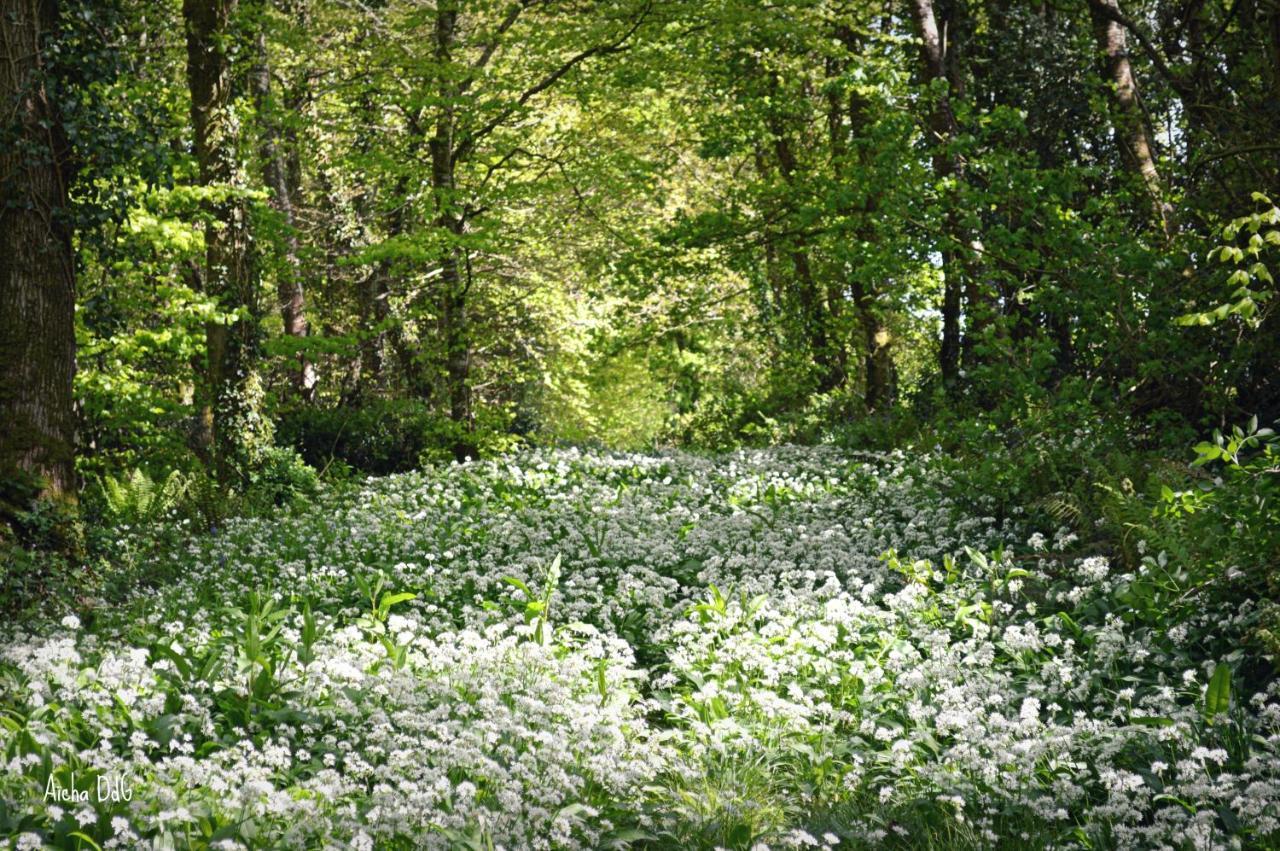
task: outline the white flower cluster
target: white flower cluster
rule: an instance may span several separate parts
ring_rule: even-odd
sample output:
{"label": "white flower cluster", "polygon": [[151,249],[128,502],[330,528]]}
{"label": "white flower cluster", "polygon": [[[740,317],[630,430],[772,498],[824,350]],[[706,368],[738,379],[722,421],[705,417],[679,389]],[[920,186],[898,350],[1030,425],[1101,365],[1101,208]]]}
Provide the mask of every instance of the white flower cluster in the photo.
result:
{"label": "white flower cluster", "polygon": [[[216,537],[196,537],[152,566],[168,583],[97,611],[86,627],[73,615],[0,637],[0,793],[14,828],[0,844],[36,849],[78,830],[102,847],[333,848],[605,848],[641,841],[660,847],[837,848],[903,844],[931,829],[971,846],[1235,848],[1280,839],[1280,693],[1274,685],[1210,719],[1203,706],[1213,661],[1185,655],[1206,630],[1229,631],[1247,613],[1216,610],[1166,636],[1137,627],[1113,601],[1134,581],[1099,556],[1062,564],[1042,531],[969,513],[937,459],[854,454],[826,447],[744,452],[714,458],[550,451],[381,479],[327,495],[305,512],[229,522]],[[99,782],[124,777],[132,795],[99,798]],[[979,556],[1014,541],[1027,541],[1024,557]],[[49,801],[53,786],[86,792],[85,799]],[[1055,532],[1055,551],[1073,543],[1068,529]]]}

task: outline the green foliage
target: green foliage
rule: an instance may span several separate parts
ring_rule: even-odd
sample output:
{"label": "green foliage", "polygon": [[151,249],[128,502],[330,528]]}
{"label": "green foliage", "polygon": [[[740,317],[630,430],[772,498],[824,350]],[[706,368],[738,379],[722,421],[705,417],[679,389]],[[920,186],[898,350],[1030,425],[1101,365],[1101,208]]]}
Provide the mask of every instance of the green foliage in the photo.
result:
{"label": "green foliage", "polygon": [[252,502],[266,509],[290,504],[296,500],[312,498],[318,493],[320,484],[318,472],[306,463],[298,452],[290,448],[272,447],[263,452],[258,462],[249,472],[246,494]]}
{"label": "green foliage", "polygon": [[87,544],[92,541],[92,529],[87,530],[76,503],[38,498],[44,482],[39,478],[18,469],[0,477],[0,615],[12,616],[54,600],[61,607],[74,605],[77,597],[94,591],[96,577],[84,565]]}
{"label": "green foliage", "polygon": [[[94,577],[87,574],[80,561],[57,549],[40,549],[29,543],[22,545],[10,540],[0,540],[0,614],[7,616],[24,615],[35,610],[46,609],[52,600],[57,600],[59,605],[73,605],[80,596],[95,591]],[[22,514],[19,519],[25,535],[46,537],[50,530],[66,523],[66,518],[47,519],[50,508]]]}
{"label": "green foliage", "polygon": [[178,471],[171,471],[159,484],[140,469],[134,469],[122,478],[106,475],[99,480],[99,484],[104,511],[102,521],[110,525],[129,524],[150,524],[177,507],[185,497],[190,484],[188,478]]}
{"label": "green foliage", "polygon": [[[1139,575],[1133,584],[1134,602],[1146,618],[1161,624],[1185,619],[1209,601],[1253,600],[1257,603],[1247,617],[1247,635],[1255,650],[1280,664],[1274,637],[1280,624],[1280,577],[1274,568],[1280,558],[1280,536],[1275,521],[1279,492],[1275,474],[1280,448],[1272,429],[1258,428],[1256,418],[1244,428],[1234,427],[1227,437],[1216,431],[1212,440],[1195,445],[1196,458],[1190,466],[1165,466],[1124,489],[1104,487],[1099,502],[1105,531],[1116,541],[1118,550]],[[1203,472],[1206,468],[1213,471],[1212,479]]]}
{"label": "green foliage", "polygon": [[[921,85],[911,18],[805,0],[783,6],[615,3],[558,13],[522,5],[508,25],[501,3],[462,7],[450,51],[419,50],[437,36],[432,10],[313,4],[302,20],[272,6],[241,9],[227,49],[237,75],[267,69],[268,91],[237,99],[235,150],[244,155],[245,185],[204,186],[190,150],[186,61],[177,6],[116,0],[92,10],[73,4],[56,61],[72,146],[83,150],[78,203],[94,216],[79,232],[78,379],[86,478],[138,469],[191,471],[201,464],[207,323],[250,322],[252,380],[218,405],[237,468],[254,468],[274,422],[313,467],[388,472],[511,448],[513,432],[537,441],[639,447],[673,443],[714,448],[816,439],[843,430],[862,445],[886,446],[918,425],[993,409],[1004,424],[1073,396],[1203,429],[1209,419],[1274,408],[1275,313],[1269,260],[1278,212],[1261,192],[1258,212],[1234,219],[1249,187],[1271,190],[1267,126],[1195,111],[1227,95],[1255,104],[1239,114],[1271,115],[1249,22],[1207,5],[1193,28],[1220,31],[1213,60],[1192,50],[1178,61],[1213,69],[1167,87],[1142,50],[1132,56],[1143,102],[1187,146],[1156,151],[1178,228],[1166,236],[1151,223],[1149,195],[1119,154],[1087,7],[1048,16],[1018,5],[977,3],[945,26],[959,45],[950,102],[959,131],[936,151],[929,121],[946,84]],[[257,288],[240,305],[222,305],[208,287],[204,239],[211,209],[233,197],[245,206]],[[961,287],[962,374],[944,388],[938,374],[940,307],[948,276]],[[437,121],[446,117],[459,144],[448,189],[432,185],[423,167]],[[258,315],[249,305],[278,303],[297,284],[309,333],[286,336],[275,310]],[[1159,28],[1191,25],[1155,1],[1130,14]],[[359,87],[318,86],[319,69],[363,69]],[[445,293],[443,258],[456,258],[465,288]],[[935,152],[964,166],[943,179],[929,160]],[[886,371],[885,400],[870,400],[872,369]],[[295,378],[304,360],[319,380],[303,394]],[[450,349],[468,373],[460,388],[449,367]],[[275,156],[284,186],[267,176]]]}
{"label": "green foliage", "polygon": [[[1264,194],[1255,192],[1252,199],[1263,207],[1260,211],[1237,218],[1223,228],[1222,235],[1226,242],[1213,252],[1221,264],[1233,267],[1225,282],[1230,291],[1229,300],[1209,310],[1190,313],[1178,317],[1178,324],[1189,326],[1211,325],[1233,316],[1237,317],[1252,330],[1257,330],[1263,324],[1268,301],[1275,296],[1275,281],[1267,265],[1276,248],[1280,247],[1280,209]],[[1245,245],[1232,244],[1242,239]]]}
{"label": "green foliage", "polygon": [[547,626],[550,618],[551,602],[559,584],[561,573],[561,557],[558,553],[546,568],[541,594],[537,594],[525,583],[517,577],[503,577],[504,581],[521,592],[525,598],[523,613],[526,623],[530,626],[533,640],[540,644],[545,643],[550,634]]}
{"label": "green foliage", "polygon": [[446,462],[455,458],[455,448],[461,443],[471,444],[474,457],[505,451],[516,441],[501,431],[504,421],[480,425],[472,432],[437,412],[428,404],[414,400],[372,400],[358,407],[328,408],[301,406],[282,413],[276,436],[282,445],[293,447],[308,465],[323,471],[337,460],[365,473],[382,474],[416,469],[422,464]]}

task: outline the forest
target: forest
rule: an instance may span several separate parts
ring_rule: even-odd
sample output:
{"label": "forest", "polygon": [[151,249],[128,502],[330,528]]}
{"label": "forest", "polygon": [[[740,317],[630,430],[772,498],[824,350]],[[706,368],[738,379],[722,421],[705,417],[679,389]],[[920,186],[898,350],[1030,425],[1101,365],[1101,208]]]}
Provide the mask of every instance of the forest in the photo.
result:
{"label": "forest", "polygon": [[0,849],[742,849],[1280,849],[1280,332],[1280,0],[0,0]]}

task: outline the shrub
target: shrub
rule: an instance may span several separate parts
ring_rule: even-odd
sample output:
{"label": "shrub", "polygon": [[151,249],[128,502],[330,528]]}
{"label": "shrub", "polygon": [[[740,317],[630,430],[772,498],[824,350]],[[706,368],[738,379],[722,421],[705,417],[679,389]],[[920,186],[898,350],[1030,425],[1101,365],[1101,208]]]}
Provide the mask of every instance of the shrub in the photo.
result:
{"label": "shrub", "polygon": [[14,510],[6,523],[0,526],[0,614],[11,615],[35,606],[55,594],[63,601],[73,600],[87,592],[92,584],[92,574],[78,566],[84,547],[83,528],[72,507],[40,499],[25,510]]}
{"label": "shrub", "polygon": [[1259,428],[1255,417],[1246,428],[1235,427],[1227,436],[1219,432],[1195,447],[1197,457],[1189,466],[1166,465],[1142,487],[1104,488],[1102,528],[1117,542],[1117,552],[1140,576],[1134,587],[1134,606],[1155,621],[1169,624],[1189,620],[1208,605],[1234,601],[1254,601],[1245,635],[1257,656],[1270,655],[1274,663],[1280,659],[1280,577],[1280,528],[1275,521],[1280,489],[1276,480],[1280,464],[1280,441],[1270,428]]}
{"label": "shrub", "polygon": [[259,466],[250,471],[247,498],[253,508],[267,509],[286,505],[299,498],[307,498],[315,496],[319,489],[319,476],[316,470],[307,464],[295,449],[287,447],[272,447],[262,454]]}
{"label": "shrub", "polygon": [[366,473],[381,475],[412,470],[421,465],[447,461],[461,455],[476,457],[498,453],[512,447],[517,439],[506,433],[506,420],[500,415],[494,420],[481,419],[474,431],[469,432],[420,400],[375,400],[357,408],[326,409],[313,407],[300,407],[283,413],[277,425],[279,443],[295,448],[308,464],[322,471],[339,461]]}

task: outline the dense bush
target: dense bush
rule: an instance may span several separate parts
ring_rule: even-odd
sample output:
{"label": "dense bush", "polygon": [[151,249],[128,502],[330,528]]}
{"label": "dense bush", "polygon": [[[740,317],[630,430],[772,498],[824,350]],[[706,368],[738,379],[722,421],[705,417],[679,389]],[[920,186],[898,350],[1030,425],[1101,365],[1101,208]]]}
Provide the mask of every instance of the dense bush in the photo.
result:
{"label": "dense bush", "polygon": [[[1197,444],[1194,462],[1156,466],[1146,478],[1102,488],[1099,523],[1119,558],[1137,577],[1129,591],[1129,601],[1136,616],[1157,626],[1194,621],[1204,610],[1244,601],[1248,609],[1238,634],[1213,634],[1212,644],[1226,650],[1243,640],[1255,659],[1267,654],[1280,660],[1280,522],[1280,443],[1271,429],[1258,427],[1256,418],[1246,428],[1234,427],[1227,436],[1215,431],[1214,439]],[[1270,675],[1270,665],[1253,668],[1256,676]]]}
{"label": "dense bush", "polygon": [[315,497],[321,485],[317,471],[306,463],[298,452],[291,448],[274,447],[264,452],[258,465],[249,472],[249,483],[246,490],[246,498],[252,503],[265,509],[286,505],[300,498]]}
{"label": "dense bush", "polygon": [[339,462],[366,473],[383,474],[413,470],[422,465],[470,456],[490,455],[513,446],[516,438],[505,433],[505,422],[493,422],[483,418],[474,431],[468,431],[422,401],[401,400],[372,400],[359,407],[332,408],[300,406],[283,413],[277,426],[277,442],[296,449],[308,464],[322,471]]}

